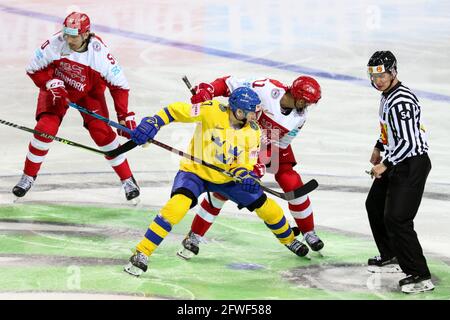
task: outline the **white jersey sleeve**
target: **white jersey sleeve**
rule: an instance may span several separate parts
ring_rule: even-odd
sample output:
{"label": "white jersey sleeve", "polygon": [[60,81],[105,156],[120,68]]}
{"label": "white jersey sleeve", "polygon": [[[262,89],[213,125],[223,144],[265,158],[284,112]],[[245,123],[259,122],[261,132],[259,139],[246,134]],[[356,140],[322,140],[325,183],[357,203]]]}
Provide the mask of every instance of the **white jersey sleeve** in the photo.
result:
{"label": "white jersey sleeve", "polygon": [[33,56],[31,60],[26,68],[26,73],[32,74],[37,71],[44,69],[50,65],[54,61],[60,59],[61,55],[61,51],[64,44],[65,43],[63,39],[61,34],[56,34],[50,39],[45,41],[40,47],[36,49]]}
{"label": "white jersey sleeve", "polygon": [[102,43],[99,39],[95,38],[90,41],[89,46],[90,46],[89,51],[93,52],[94,54],[93,64],[92,67],[99,72],[102,78],[106,81],[109,86],[115,87],[127,90],[129,90],[129,85],[121,66],[113,55],[109,51],[108,47]]}

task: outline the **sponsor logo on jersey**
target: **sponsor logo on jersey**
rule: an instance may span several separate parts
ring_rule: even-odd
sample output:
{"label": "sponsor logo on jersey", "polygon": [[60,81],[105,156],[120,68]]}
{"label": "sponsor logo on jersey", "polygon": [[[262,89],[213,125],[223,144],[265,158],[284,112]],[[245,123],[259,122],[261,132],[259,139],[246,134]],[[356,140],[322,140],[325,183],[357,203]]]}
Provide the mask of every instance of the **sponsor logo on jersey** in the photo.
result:
{"label": "sponsor logo on jersey", "polygon": [[86,77],[83,73],[84,68],[82,66],[62,61],[59,66],[58,69],[66,74],[70,75],[72,78],[77,79],[81,82],[85,82],[86,78]]}
{"label": "sponsor logo on jersey", "polygon": [[194,117],[199,115],[200,113],[200,105],[198,104],[193,104],[191,107],[191,111],[190,113],[191,117]]}
{"label": "sponsor logo on jersey", "polygon": [[280,95],[280,90],[276,88],[274,88],[273,90],[272,88],[271,95],[273,99],[277,99]]}
{"label": "sponsor logo on jersey", "polygon": [[43,58],[44,56],[41,50],[40,49],[36,49],[35,54],[36,58],[39,60]]}
{"label": "sponsor logo on jersey", "polygon": [[62,72],[58,69],[55,70],[55,75],[62,80],[67,84],[79,91],[82,92],[83,92],[86,85],[75,80]]}
{"label": "sponsor logo on jersey", "polygon": [[116,76],[120,73],[121,69],[117,64],[116,66],[115,66],[111,69],[111,73],[112,72],[114,76]]}

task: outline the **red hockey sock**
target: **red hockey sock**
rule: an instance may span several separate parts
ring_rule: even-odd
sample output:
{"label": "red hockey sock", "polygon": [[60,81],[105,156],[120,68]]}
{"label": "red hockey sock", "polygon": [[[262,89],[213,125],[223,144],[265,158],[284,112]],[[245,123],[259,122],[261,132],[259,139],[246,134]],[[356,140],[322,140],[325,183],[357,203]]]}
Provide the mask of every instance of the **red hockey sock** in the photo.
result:
{"label": "red hockey sock", "polygon": [[[26,157],[23,172],[29,176],[36,177],[47,154],[49,150],[52,139],[46,138],[40,136],[35,134],[31,140],[28,147],[29,151]],[[61,119],[56,115],[46,113],[41,116],[38,121],[35,127],[37,131],[55,136],[57,134]]]}
{"label": "red hockey sock", "polygon": [[214,193],[209,196],[211,196],[211,200],[214,204],[214,206],[209,202],[208,197],[205,197],[201,203],[197,213],[193,220],[191,227],[191,231],[200,236],[203,237],[208,230],[211,226],[217,216],[220,212],[226,200],[226,199],[218,194]]}
{"label": "red hockey sock", "polygon": [[[308,196],[305,196],[289,201],[289,208],[293,217],[294,218],[299,229],[303,233],[314,230],[314,223],[313,212],[310,200]],[[281,163],[278,172],[276,173],[275,178],[279,184],[282,189],[286,192],[292,191],[304,185],[299,174],[293,169],[292,164],[288,163]]]}
{"label": "red hockey sock", "polygon": [[[102,151],[108,151],[113,150],[119,146],[120,146],[119,140],[113,130],[107,125],[103,122],[99,120],[94,120],[89,122],[88,127],[89,132],[92,138]],[[127,160],[125,154],[121,154],[114,158],[110,157],[105,157],[108,161],[121,180],[127,179],[131,177],[132,173]]]}

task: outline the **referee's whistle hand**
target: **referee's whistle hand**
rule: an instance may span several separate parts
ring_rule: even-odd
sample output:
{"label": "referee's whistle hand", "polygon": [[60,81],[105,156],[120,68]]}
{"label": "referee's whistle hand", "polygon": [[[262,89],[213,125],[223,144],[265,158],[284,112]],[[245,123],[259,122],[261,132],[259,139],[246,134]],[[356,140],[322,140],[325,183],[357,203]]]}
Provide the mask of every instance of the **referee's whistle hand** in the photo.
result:
{"label": "referee's whistle hand", "polygon": [[386,171],[387,167],[382,163],[380,163],[376,165],[371,169],[372,174],[373,173],[374,178],[381,178],[382,174]]}

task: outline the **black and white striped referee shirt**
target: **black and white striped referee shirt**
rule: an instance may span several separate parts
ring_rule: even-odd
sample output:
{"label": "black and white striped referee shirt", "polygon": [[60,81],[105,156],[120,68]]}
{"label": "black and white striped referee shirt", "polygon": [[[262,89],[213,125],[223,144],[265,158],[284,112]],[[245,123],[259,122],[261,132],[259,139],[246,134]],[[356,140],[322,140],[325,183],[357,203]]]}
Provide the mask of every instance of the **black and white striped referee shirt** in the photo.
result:
{"label": "black and white striped referee shirt", "polygon": [[411,90],[399,82],[390,90],[382,94],[379,113],[381,130],[381,135],[375,147],[385,152],[385,160],[382,162],[388,167],[395,165],[410,157],[425,154],[428,150],[428,145],[424,127],[421,120],[421,107],[417,98]]}

